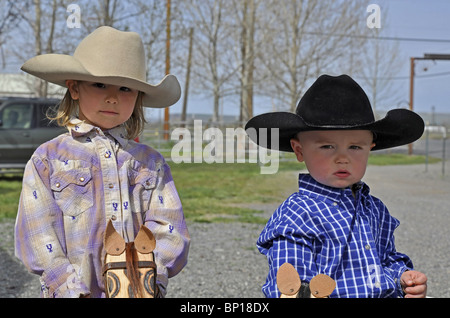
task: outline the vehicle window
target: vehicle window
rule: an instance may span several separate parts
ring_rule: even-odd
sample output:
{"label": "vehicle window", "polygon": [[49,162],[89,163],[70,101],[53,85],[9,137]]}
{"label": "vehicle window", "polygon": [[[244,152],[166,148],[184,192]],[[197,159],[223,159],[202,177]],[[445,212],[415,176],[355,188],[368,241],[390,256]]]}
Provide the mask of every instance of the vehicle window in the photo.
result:
{"label": "vehicle window", "polygon": [[54,108],[55,105],[51,104],[39,104],[37,110],[38,108],[37,115],[37,126],[46,128],[51,127],[56,127],[58,126],[55,121],[51,121],[47,118],[47,114],[49,111],[52,116],[53,114],[52,109],[50,108]]}
{"label": "vehicle window", "polygon": [[11,104],[6,106],[5,106],[0,114],[0,119],[2,124],[0,128],[7,129],[28,129],[31,127],[32,115],[32,104]]}

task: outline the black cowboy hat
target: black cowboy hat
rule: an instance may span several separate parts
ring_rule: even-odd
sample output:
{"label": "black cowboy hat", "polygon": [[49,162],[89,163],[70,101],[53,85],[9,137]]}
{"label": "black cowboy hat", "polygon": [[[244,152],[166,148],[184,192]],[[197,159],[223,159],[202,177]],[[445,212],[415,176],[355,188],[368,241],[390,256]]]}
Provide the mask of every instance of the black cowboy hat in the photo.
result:
{"label": "black cowboy hat", "polygon": [[[348,75],[335,76],[321,75],[306,92],[299,102],[295,113],[285,112],[275,112],[262,114],[254,117],[247,122],[245,128],[250,138],[259,145],[271,149],[292,152],[290,141],[298,132],[316,130],[369,130],[374,133],[376,145],[371,150],[379,150],[408,144],[420,138],[424,130],[424,123],[421,117],[412,111],[405,109],[394,109],[389,111],[384,118],[376,121],[368,97],[360,86]],[[271,147],[271,128],[278,128],[279,138],[279,146]],[[254,127],[256,134],[248,132]],[[261,132],[260,128],[267,128]]]}

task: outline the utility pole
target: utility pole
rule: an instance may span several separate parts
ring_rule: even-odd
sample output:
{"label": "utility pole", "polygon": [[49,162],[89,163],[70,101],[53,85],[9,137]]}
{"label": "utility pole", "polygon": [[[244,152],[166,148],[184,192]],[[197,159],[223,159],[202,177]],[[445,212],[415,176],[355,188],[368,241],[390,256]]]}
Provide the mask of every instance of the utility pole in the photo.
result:
{"label": "utility pole", "polygon": [[[450,60],[450,54],[424,54],[424,57],[411,57],[410,60],[410,97],[409,108],[412,112],[414,108],[414,82],[415,70],[414,72],[415,64],[416,60]],[[411,155],[413,151],[412,144],[408,144],[408,154]]]}
{"label": "utility pole", "polygon": [[[410,93],[409,100],[410,100],[409,104],[409,108],[412,112],[413,111],[414,91],[414,81],[415,69],[414,71],[415,63],[415,59],[417,58],[411,57],[410,60]],[[412,155],[413,151],[413,148],[411,143],[409,144],[408,145],[408,154],[411,155]]]}
{"label": "utility pole", "polygon": [[187,108],[187,103],[189,87],[190,78],[191,62],[192,58],[193,36],[194,29],[191,26],[189,33],[189,42],[188,57],[186,75],[186,79],[185,86],[183,103],[181,117],[181,127],[185,127]]}
{"label": "utility pole", "polygon": [[[166,46],[165,69],[165,73],[166,75],[170,73],[170,50],[171,28],[171,0],[167,0],[166,26]],[[164,118],[164,123],[163,127],[164,133],[164,140],[168,140],[169,138],[169,122],[170,116],[169,111],[169,107],[165,107]]]}

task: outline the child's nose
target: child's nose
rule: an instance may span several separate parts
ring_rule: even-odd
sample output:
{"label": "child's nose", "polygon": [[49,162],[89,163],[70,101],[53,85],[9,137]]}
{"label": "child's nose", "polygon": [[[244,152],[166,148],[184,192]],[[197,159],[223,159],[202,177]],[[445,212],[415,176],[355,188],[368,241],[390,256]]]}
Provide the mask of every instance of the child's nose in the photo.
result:
{"label": "child's nose", "polygon": [[105,99],[106,103],[113,104],[117,104],[118,100],[117,93],[116,94],[115,90],[109,90],[108,89],[107,94]]}
{"label": "child's nose", "polygon": [[349,160],[347,154],[343,151],[339,151],[336,153],[335,162],[339,164],[344,164],[349,163]]}

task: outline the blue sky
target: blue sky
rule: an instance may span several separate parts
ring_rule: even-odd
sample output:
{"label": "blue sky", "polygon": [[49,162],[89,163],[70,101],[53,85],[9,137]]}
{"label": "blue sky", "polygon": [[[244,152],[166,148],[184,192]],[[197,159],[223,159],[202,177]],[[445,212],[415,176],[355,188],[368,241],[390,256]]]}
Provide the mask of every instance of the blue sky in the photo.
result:
{"label": "blue sky", "polygon": [[[402,69],[394,83],[402,97],[400,107],[409,107],[409,91],[410,57],[423,57],[425,53],[433,53],[450,54],[450,0],[374,0],[369,3],[378,4],[381,9],[381,29],[380,36],[404,39],[399,41],[400,54],[404,59]],[[450,61],[421,61],[416,64],[416,74],[414,90],[414,111],[429,112],[434,105],[435,112],[450,113]],[[196,112],[196,106],[200,109],[204,109],[204,97],[199,98],[190,95],[188,107],[190,112]],[[223,114],[237,115],[237,106],[235,102],[231,105],[225,102],[223,108]],[[254,115],[269,111],[267,105],[259,107],[255,101]],[[177,113],[181,111],[181,103],[179,102],[171,108],[171,112]],[[448,40],[446,42],[414,41],[410,39]],[[366,8],[362,8],[362,19],[366,20],[370,13],[366,13]],[[392,105],[392,108],[400,106]]]}
{"label": "blue sky", "polygon": [[[386,26],[382,25],[382,35],[403,38],[448,40],[446,42],[404,41],[400,41],[400,48],[403,55],[407,57],[402,72],[399,76],[409,76],[410,68],[409,57],[422,57],[427,53],[450,54],[450,0],[374,0],[373,3],[378,3],[382,10],[385,5],[388,9],[388,14]],[[450,113],[450,61],[418,61],[415,68],[416,76],[414,90],[414,109],[418,111],[430,111],[433,105],[436,112],[443,112]],[[405,93],[405,100],[409,100],[409,79],[400,80],[399,86]]]}
{"label": "blue sky", "polygon": [[[409,89],[410,57],[422,57],[426,53],[433,53],[450,54],[450,0],[369,0],[370,3],[378,4],[382,10],[381,19],[381,29],[380,36],[400,39],[399,43],[402,67],[393,83],[400,94],[400,107],[408,107],[409,99]],[[418,61],[416,65],[415,91],[414,98],[414,110],[422,112],[430,112],[433,106],[436,112],[450,113],[450,61]],[[202,112],[211,108],[212,100],[201,96],[195,96],[189,95],[188,112],[195,113]],[[222,113],[228,115],[238,115],[238,104],[235,99],[231,101],[224,101],[222,107]],[[271,110],[270,101],[254,100],[254,115]],[[178,103],[171,107],[171,112],[176,113],[181,112],[182,98]],[[369,15],[365,7],[361,7],[361,18],[364,22]],[[445,41],[414,41],[410,39],[447,40]],[[399,105],[392,105],[392,107],[398,107]],[[180,77],[180,81],[185,80]]]}

